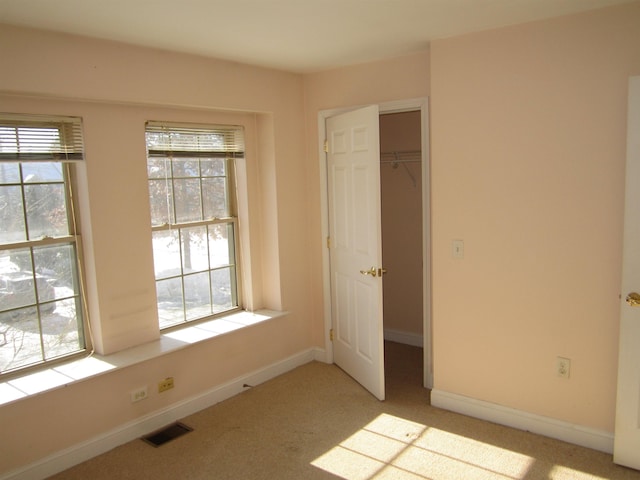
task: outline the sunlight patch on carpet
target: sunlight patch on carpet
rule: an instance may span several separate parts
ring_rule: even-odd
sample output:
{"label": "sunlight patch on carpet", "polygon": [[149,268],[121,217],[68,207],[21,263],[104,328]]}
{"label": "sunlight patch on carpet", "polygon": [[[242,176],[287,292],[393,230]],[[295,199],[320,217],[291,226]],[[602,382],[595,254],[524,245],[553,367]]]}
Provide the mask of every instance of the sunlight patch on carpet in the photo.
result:
{"label": "sunlight patch on carpet", "polygon": [[422,479],[457,480],[464,478],[520,480],[524,479],[535,461],[532,457],[417,423],[387,414],[382,414],[363,428],[312,462],[315,467],[345,479],[354,480],[383,479],[390,478],[406,480]]}
{"label": "sunlight patch on carpet", "polygon": [[559,465],[555,465],[551,471],[549,478],[552,480],[607,480],[607,478],[598,476],[573,469],[563,466]]}

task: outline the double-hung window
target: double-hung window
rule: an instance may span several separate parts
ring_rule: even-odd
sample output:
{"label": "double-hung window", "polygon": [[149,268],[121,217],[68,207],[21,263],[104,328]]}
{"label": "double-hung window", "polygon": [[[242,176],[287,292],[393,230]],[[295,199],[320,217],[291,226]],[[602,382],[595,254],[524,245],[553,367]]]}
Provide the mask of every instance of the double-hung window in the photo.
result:
{"label": "double-hung window", "polygon": [[65,357],[83,351],[85,347],[83,311],[79,271],[79,238],[70,194],[72,163],[83,159],[81,123],[79,118],[26,116],[0,114],[0,375]]}
{"label": "double-hung window", "polygon": [[243,131],[241,127],[229,126],[200,126],[148,122],[146,128],[148,182],[150,199],[153,252],[160,328],[167,328],[195,320],[209,318],[239,307],[237,255],[238,222],[236,212],[234,168],[234,159],[244,155]]}

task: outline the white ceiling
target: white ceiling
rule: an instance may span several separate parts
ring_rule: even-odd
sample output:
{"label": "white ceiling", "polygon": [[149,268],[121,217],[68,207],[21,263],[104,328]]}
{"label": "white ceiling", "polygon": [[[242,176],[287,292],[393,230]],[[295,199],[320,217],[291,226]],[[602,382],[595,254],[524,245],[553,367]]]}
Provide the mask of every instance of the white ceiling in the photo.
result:
{"label": "white ceiling", "polygon": [[0,23],[34,27],[207,56],[296,72],[312,72],[352,64],[363,63],[425,50],[431,40],[623,3],[630,0],[0,0]]}

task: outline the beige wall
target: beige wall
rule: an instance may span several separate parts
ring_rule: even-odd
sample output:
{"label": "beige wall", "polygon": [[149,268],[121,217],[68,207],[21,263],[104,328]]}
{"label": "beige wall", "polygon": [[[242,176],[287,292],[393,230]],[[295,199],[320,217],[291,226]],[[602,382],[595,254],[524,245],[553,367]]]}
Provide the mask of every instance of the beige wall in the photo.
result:
{"label": "beige wall", "polygon": [[[307,237],[307,200],[304,149],[303,83],[300,76],[208,59],[0,25],[0,56],[4,61],[0,78],[0,111],[83,116],[86,161],[80,172],[80,199],[90,308],[98,352],[111,353],[159,338],[156,314],[144,140],[144,121],[155,120],[214,123],[233,121],[247,127],[248,221],[241,226],[251,231],[251,255],[242,258],[251,264],[254,306],[288,310],[288,315],[136,365],[0,407],[3,440],[0,458],[0,474],[25,465],[209,390],[224,383],[312,347],[311,263]],[[128,392],[145,384],[152,386],[167,375],[175,378],[176,388],[166,395],[152,395],[143,402],[131,404]]]}
{"label": "beige wall", "polygon": [[[421,336],[423,329],[423,302],[422,184],[422,171],[420,158],[418,154],[417,162],[397,164],[382,163],[380,167],[382,235],[383,264],[387,271],[384,277],[383,291],[384,329],[413,334]],[[386,158],[383,153],[396,152],[421,151],[421,113],[417,111],[380,115],[380,148],[384,162]]]}
{"label": "beige wall", "polygon": [[[433,286],[434,374],[437,389],[612,432],[614,419],[617,355],[627,88],[628,76],[640,74],[640,2],[628,5],[433,42],[431,49]],[[556,355],[572,359],[571,379],[565,381],[555,375]],[[452,260],[451,240],[460,238],[465,241],[465,259]]]}

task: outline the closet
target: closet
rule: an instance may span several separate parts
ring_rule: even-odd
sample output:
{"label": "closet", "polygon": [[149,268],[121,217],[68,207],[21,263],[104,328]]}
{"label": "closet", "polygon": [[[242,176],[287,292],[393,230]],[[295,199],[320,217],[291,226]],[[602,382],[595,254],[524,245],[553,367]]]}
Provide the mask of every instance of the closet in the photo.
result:
{"label": "closet", "polygon": [[384,277],[383,292],[384,324],[385,340],[423,347],[423,239],[421,137],[421,111],[380,114],[380,163],[382,238],[383,264],[387,271]]}

